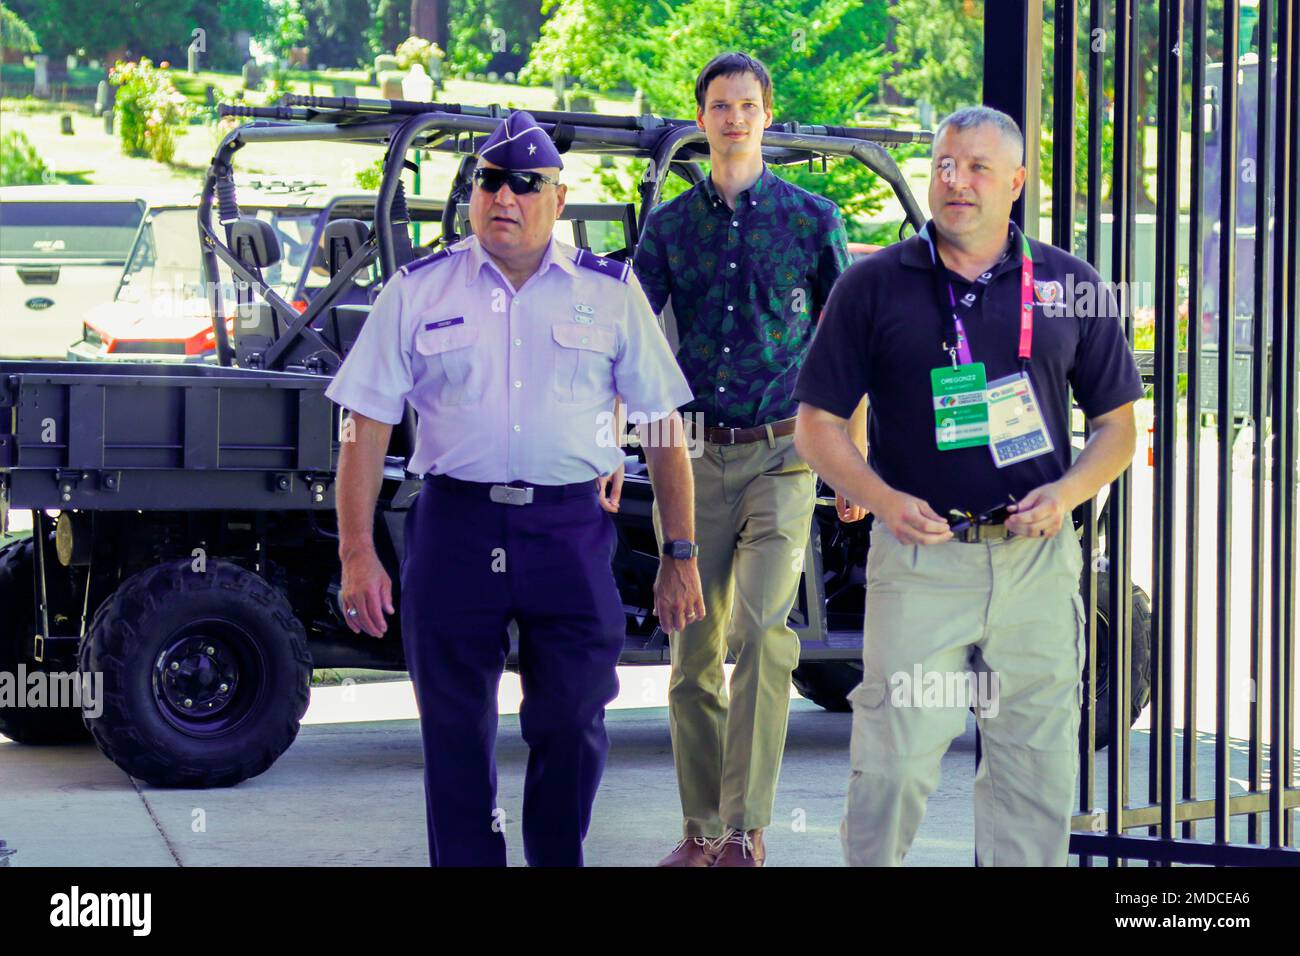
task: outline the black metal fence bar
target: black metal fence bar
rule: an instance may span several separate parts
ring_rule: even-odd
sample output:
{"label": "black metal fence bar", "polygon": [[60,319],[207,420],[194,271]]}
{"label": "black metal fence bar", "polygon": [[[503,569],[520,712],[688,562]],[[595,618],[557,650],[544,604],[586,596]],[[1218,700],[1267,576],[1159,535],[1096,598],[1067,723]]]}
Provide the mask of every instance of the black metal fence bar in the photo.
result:
{"label": "black metal fence bar", "polygon": [[[1263,736],[1263,710],[1261,703],[1263,680],[1263,641],[1265,598],[1265,439],[1267,422],[1266,389],[1270,365],[1266,337],[1269,313],[1268,292],[1271,274],[1269,266],[1270,152],[1272,127],[1270,86],[1272,75],[1272,0],[1259,0],[1257,96],[1257,132],[1252,340],[1251,414],[1253,437],[1251,480],[1250,673],[1248,771],[1251,791],[1263,789],[1263,765],[1261,747]],[[1247,842],[1258,843],[1260,834],[1260,815],[1254,812],[1247,820]]]}
{"label": "black metal fence bar", "polygon": [[[1103,91],[1105,9],[1103,0],[1090,0],[1087,39],[1088,58],[1086,120],[1087,141],[1086,174],[1085,258],[1100,273],[1102,269],[1099,252],[1102,219]],[[1083,509],[1083,548],[1088,561],[1082,583],[1087,623],[1087,667],[1086,686],[1090,689],[1097,687],[1097,607],[1096,596],[1097,566],[1094,557],[1097,550],[1097,525],[1095,504],[1090,501]],[[1096,721],[1095,694],[1085,695],[1082,718],[1084,744],[1079,783],[1079,811],[1090,818],[1095,805],[1096,769],[1095,741]],[[1070,104],[1069,119],[1063,127],[1058,109],[1054,130],[1069,129],[1073,141],[1074,123],[1074,71],[1067,76],[1058,71],[1054,73],[1054,102]],[[1074,43],[1073,34],[1057,33],[1058,48],[1066,37]],[[1081,854],[1080,866],[1091,867],[1092,857]],[[1071,238],[1069,249],[1073,251],[1073,212],[1069,211]],[[1063,137],[1054,131],[1054,143]],[[1058,207],[1054,198],[1054,214]]]}
{"label": "black metal fence bar", "polygon": [[[1053,128],[1074,130],[1074,79],[1077,68],[1077,0],[1056,0],[1054,22],[1054,51],[1053,76],[1070,79],[1068,83],[1054,83],[1053,110]],[[1075,196],[1074,169],[1076,146],[1072,135],[1053,145],[1052,192],[1052,245],[1072,252],[1074,247],[1074,218]]]}
{"label": "black metal fence bar", "polygon": [[[1276,482],[1280,496],[1282,519],[1278,545],[1277,579],[1285,583],[1277,589],[1282,601],[1274,626],[1281,628],[1279,664],[1274,673],[1281,671],[1282,699],[1274,748],[1275,761],[1272,785],[1292,787],[1295,782],[1295,745],[1292,722],[1296,713],[1295,687],[1296,599],[1295,595],[1297,459],[1300,449],[1297,439],[1297,374],[1300,363],[1300,234],[1300,96],[1300,9],[1295,0],[1288,0],[1287,95],[1278,99],[1289,124],[1279,155],[1279,171],[1286,169],[1287,183],[1286,193],[1279,193],[1279,209],[1285,208],[1275,228],[1287,237],[1287,254],[1278,260],[1278,285],[1285,269],[1286,300],[1279,312],[1284,340],[1285,371],[1282,398],[1275,407],[1283,423],[1274,453],[1282,465],[1281,480]],[[1295,846],[1294,813],[1281,813],[1284,844]]]}
{"label": "black metal fence bar", "polygon": [[[1178,321],[1178,255],[1182,63],[1180,42],[1183,16],[1183,0],[1167,0],[1160,9],[1158,45],[1157,161],[1156,332],[1154,515],[1171,517],[1176,513]],[[1171,520],[1153,521],[1153,676],[1151,756],[1158,772],[1149,774],[1151,800],[1160,804],[1160,836],[1174,833],[1176,793],[1174,767],[1174,573],[1175,522]]]}
{"label": "black metal fence bar", "polygon": [[[1202,105],[1206,80],[1207,0],[1192,0],[1191,37],[1191,82],[1190,205],[1188,251],[1188,315],[1186,420],[1187,424],[1187,458],[1184,581],[1184,641],[1181,799],[1187,801],[1196,799],[1197,749],[1196,745],[1198,632],[1199,622],[1200,409],[1201,351],[1200,318],[1203,311],[1203,246],[1205,114]],[[1195,822],[1189,820],[1183,824],[1181,836],[1188,839],[1196,837]]]}
{"label": "black metal fence bar", "polygon": [[1286,831],[1287,814],[1283,812],[1287,759],[1291,748],[1286,706],[1284,676],[1288,671],[1284,593],[1287,589],[1289,557],[1286,515],[1290,504],[1283,464],[1288,453],[1285,448],[1285,414],[1292,400],[1287,391],[1286,364],[1292,348],[1292,324],[1287,318],[1294,314],[1294,299],[1288,299],[1288,273],[1294,274],[1294,260],[1287,257],[1291,204],[1296,186],[1291,169],[1296,131],[1294,112],[1298,104],[1291,96],[1291,79],[1295,66],[1291,32],[1296,16],[1294,0],[1280,0],[1277,12],[1277,50],[1274,155],[1276,201],[1273,207],[1272,253],[1275,265],[1275,278],[1271,291],[1272,374],[1270,380],[1270,420],[1272,435],[1270,564],[1272,571],[1269,640],[1270,657],[1269,710],[1270,757],[1269,846],[1277,848],[1289,842]]}
{"label": "black metal fence bar", "polygon": [[[1130,675],[1127,650],[1131,639],[1127,534],[1130,510],[1129,506],[1130,476],[1126,471],[1110,487],[1108,541],[1109,605],[1107,609],[1109,625],[1108,674],[1110,685],[1110,727],[1116,732],[1108,750],[1107,811],[1108,833],[1118,838],[1124,825],[1123,812],[1128,802],[1129,760],[1128,710]],[[1132,287],[1132,167],[1135,161],[1136,95],[1133,55],[1134,0],[1116,0],[1114,59],[1114,117],[1112,162],[1112,250],[1111,277],[1121,291]],[[1120,315],[1126,337],[1133,341],[1132,295],[1119,295]],[[1108,862],[1112,867],[1123,865],[1122,857],[1111,855]]]}
{"label": "black metal fence bar", "polygon": [[1218,305],[1218,333],[1217,376],[1218,504],[1217,527],[1218,569],[1216,584],[1216,649],[1215,842],[1229,843],[1230,754],[1229,711],[1231,602],[1233,445],[1236,431],[1233,403],[1235,342],[1236,200],[1240,174],[1237,164],[1237,91],[1239,10],[1237,0],[1225,0],[1223,11],[1223,52],[1221,125]]}

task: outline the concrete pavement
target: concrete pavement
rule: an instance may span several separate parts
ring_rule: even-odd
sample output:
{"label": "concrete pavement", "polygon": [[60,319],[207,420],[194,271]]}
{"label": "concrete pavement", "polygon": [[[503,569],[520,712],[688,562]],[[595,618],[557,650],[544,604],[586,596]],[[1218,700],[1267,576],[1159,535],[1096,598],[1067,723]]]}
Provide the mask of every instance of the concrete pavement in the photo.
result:
{"label": "concrete pavement", "polygon": [[[25,748],[0,737],[0,835],[15,851],[14,866],[103,866],[422,865],[426,862],[420,738],[409,681],[317,688],[299,739],[270,770],[233,788],[201,791],[155,789],[126,776],[89,744],[54,748]],[[612,748],[587,844],[588,864],[600,866],[652,865],[678,838],[680,821],[666,714],[661,698],[654,706],[614,707],[607,716]],[[773,822],[765,837],[772,866],[842,866],[838,834],[848,770],[849,719],[799,699],[792,702],[791,724]],[[968,866],[973,858],[972,793],[975,737],[973,718],[943,760],[943,775],[907,864],[923,866]],[[499,806],[505,810],[510,863],[523,864],[518,828],[526,753],[515,713],[505,713],[498,738]],[[623,704],[663,681],[667,667],[623,668]],[[1147,734],[1133,733],[1133,801],[1145,794]],[[1199,749],[1200,796],[1211,793],[1212,749],[1204,739]],[[1233,777],[1245,778],[1245,747],[1233,747]],[[1105,803],[1105,755],[1099,760],[1098,806]],[[514,675],[506,675],[502,709],[511,710]],[[1234,839],[1245,840],[1244,818],[1234,822]]]}

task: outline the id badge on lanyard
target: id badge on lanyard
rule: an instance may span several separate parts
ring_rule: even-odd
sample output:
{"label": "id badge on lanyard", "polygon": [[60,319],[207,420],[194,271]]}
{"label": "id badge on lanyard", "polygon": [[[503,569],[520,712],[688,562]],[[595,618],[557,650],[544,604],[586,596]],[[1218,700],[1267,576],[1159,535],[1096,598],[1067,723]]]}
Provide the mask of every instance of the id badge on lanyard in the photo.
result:
{"label": "id badge on lanyard", "polygon": [[[945,282],[951,320],[942,344],[951,364],[931,370],[932,399],[935,414],[937,447],[941,451],[988,445],[995,466],[1001,468],[1054,451],[1028,372],[1032,346],[1033,316],[1033,278],[1032,255],[1027,238],[1021,236],[1020,334],[1018,352],[1021,371],[988,383],[984,363],[974,362],[962,317],[970,312],[994,276],[991,269],[980,275],[966,294],[959,301],[950,283]],[[939,258],[927,226],[921,233],[928,243],[938,278]]]}

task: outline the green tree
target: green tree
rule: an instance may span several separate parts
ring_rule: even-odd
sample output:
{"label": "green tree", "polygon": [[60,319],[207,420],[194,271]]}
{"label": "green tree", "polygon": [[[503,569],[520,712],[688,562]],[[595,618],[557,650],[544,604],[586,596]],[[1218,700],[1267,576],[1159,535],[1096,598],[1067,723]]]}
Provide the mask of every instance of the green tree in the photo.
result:
{"label": "green tree", "polygon": [[271,0],[273,15],[271,26],[260,35],[257,39],[267,41],[279,57],[287,58],[290,49],[298,45],[305,35],[307,22],[300,9],[299,0]]}
{"label": "green tree", "polygon": [[[631,0],[551,0],[542,10],[551,14],[533,48],[526,75],[543,83],[556,74],[576,77],[582,85],[606,89],[622,84],[643,90],[654,113],[674,117],[695,116],[694,81],[700,69],[716,54],[732,49],[750,52],[766,64],[774,78],[774,121],[835,124],[852,123],[857,113],[879,96],[881,78],[890,61],[884,43],[888,24],[880,5],[847,0],[682,0],[645,4]],[[827,174],[799,169],[777,169],[781,176],[836,200],[853,232],[855,219],[877,210],[886,191],[869,171],[855,161],[832,161]],[[603,182],[613,197],[626,200],[634,196],[634,180],[608,171]]]}
{"label": "green tree", "polygon": [[900,94],[916,101],[927,101],[940,116],[959,106],[979,102],[982,94],[983,52],[983,3],[979,0],[895,0],[889,7],[889,16],[894,22],[895,64],[899,66],[887,82]]}
{"label": "green tree", "polygon": [[36,36],[27,23],[14,12],[0,3],[0,50],[7,51],[11,50],[21,53],[40,53],[41,48]]}
{"label": "green tree", "polygon": [[90,57],[105,58],[111,53],[129,48],[135,53],[176,48],[178,41],[182,49],[189,41],[190,12],[187,4],[150,4],[146,12],[135,0],[38,0],[27,13],[15,5],[15,11],[24,17],[46,53],[58,57],[83,51]]}
{"label": "green tree", "polygon": [[410,36],[410,7],[409,0],[371,0],[372,6],[371,25],[365,33],[371,57],[391,53],[401,41]]}
{"label": "green tree", "polygon": [[500,73],[520,70],[528,61],[532,46],[538,39],[547,16],[543,11],[543,0],[461,0],[451,10],[448,66],[456,73],[491,70]]}
{"label": "green tree", "polygon": [[364,34],[371,24],[371,10],[369,0],[301,0],[301,11],[306,20],[306,28],[303,40],[309,49],[311,65],[322,64],[335,67],[354,68],[371,59]]}

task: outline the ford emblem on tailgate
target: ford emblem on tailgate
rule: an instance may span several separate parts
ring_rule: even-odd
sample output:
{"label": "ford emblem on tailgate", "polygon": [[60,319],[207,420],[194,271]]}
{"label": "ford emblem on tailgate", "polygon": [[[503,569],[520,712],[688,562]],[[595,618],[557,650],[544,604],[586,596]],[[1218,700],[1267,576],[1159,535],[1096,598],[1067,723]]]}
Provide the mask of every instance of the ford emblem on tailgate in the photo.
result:
{"label": "ford emblem on tailgate", "polygon": [[54,301],[47,297],[40,296],[28,299],[25,304],[27,308],[34,310],[44,310],[54,305]]}

